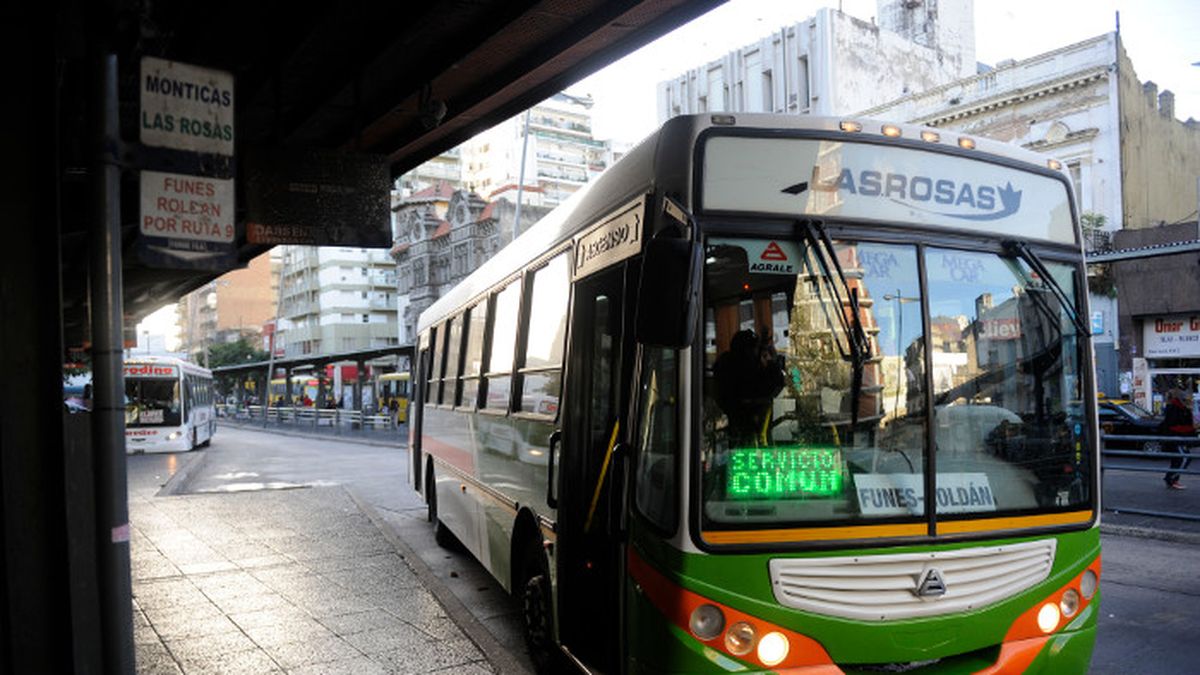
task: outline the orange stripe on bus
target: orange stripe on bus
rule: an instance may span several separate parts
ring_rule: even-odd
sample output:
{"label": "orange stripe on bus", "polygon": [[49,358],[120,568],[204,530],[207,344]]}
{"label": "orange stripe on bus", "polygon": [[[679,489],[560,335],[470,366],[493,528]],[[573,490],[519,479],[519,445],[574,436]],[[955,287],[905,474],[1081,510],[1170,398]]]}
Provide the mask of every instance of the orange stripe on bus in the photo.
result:
{"label": "orange stripe on bus", "polygon": [[[702,536],[705,541],[715,544],[751,544],[784,542],[919,537],[927,534],[927,526],[923,523],[903,525],[878,525],[814,528],[773,529],[746,531],[703,531]],[[1069,513],[957,521],[939,521],[937,528],[939,534],[953,534],[995,531],[1086,523],[1092,519],[1093,512],[1089,510]]]}
{"label": "orange stripe on bus", "polygon": [[421,450],[462,471],[472,477],[475,472],[474,460],[471,453],[456,446],[422,433],[421,440]]}
{"label": "orange stripe on bus", "polygon": [[1048,635],[1014,642],[1007,642],[1003,644],[996,662],[992,665],[984,669],[976,671],[976,675],[997,675],[1024,672],[1037,656],[1048,640]]}
{"label": "orange stripe on bus", "polygon": [[914,537],[924,536],[929,532],[926,523],[914,524],[854,526],[841,527],[777,529],[746,531],[704,531],[701,536],[705,541],[715,544],[748,544],[805,541]]}
{"label": "orange stripe on bus", "polygon": [[1021,529],[1025,528],[1077,524],[1089,522],[1093,516],[1093,511],[1083,511],[1066,513],[956,521],[938,521],[937,530],[939,534],[952,534]]}

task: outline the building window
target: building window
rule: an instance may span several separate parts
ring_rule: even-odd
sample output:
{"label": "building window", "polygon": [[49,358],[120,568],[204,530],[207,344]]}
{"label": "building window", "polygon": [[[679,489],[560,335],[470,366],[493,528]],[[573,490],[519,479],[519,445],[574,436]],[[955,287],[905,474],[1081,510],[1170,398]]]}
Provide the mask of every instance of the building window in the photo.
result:
{"label": "building window", "polygon": [[1082,171],[1081,161],[1077,160],[1076,161],[1068,162],[1067,166],[1075,196],[1077,208],[1081,212],[1085,210],[1085,202],[1083,190]]}
{"label": "building window", "polygon": [[809,71],[807,54],[799,57],[798,66],[796,73],[796,93],[792,95],[795,100],[789,100],[789,107],[793,108],[798,106],[799,112],[808,111],[811,105],[809,83]]}

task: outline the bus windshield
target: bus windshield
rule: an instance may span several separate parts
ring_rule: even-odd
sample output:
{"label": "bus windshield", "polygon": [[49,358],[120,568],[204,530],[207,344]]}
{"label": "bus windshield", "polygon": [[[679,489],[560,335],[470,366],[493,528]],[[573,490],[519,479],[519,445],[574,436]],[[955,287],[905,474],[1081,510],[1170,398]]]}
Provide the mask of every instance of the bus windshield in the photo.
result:
{"label": "bus windshield", "polygon": [[[1085,362],[1074,316],[1078,305],[1075,267],[1048,261],[1044,265],[1072,307],[1065,306],[1023,258],[1003,254],[863,241],[833,241],[833,252],[844,274],[830,274],[813,240],[713,239],[707,242],[705,268],[705,368],[701,442],[702,514],[705,528],[752,527],[889,520],[915,522],[927,519],[927,471],[934,465],[934,508],[938,521],[1076,509],[1090,504],[1091,466],[1088,458],[1080,367]],[[845,332],[855,330],[866,354],[849,354],[856,337]]]}
{"label": "bus windshield", "polygon": [[125,382],[126,416],[126,427],[171,426],[179,426],[181,422],[179,379],[126,378]]}

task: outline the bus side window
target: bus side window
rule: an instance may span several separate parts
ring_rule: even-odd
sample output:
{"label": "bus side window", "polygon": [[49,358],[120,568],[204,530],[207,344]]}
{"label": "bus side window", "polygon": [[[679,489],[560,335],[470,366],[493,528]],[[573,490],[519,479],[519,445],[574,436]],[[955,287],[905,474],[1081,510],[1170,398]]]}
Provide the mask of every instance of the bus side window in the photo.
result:
{"label": "bus side window", "polygon": [[439,359],[441,351],[438,347],[438,339],[441,334],[436,326],[430,329],[429,336],[428,360],[422,376],[424,383],[424,394],[421,400],[426,404],[436,403],[436,385],[440,377],[440,363]]}
{"label": "bus side window", "polygon": [[570,278],[567,256],[563,254],[553,258],[547,265],[533,272],[528,328],[522,370],[522,394],[519,410],[551,416],[557,415],[561,384],[561,372],[566,332]]}
{"label": "bus side window", "polygon": [[641,407],[638,433],[637,464],[637,477],[635,489],[636,504],[641,513],[654,524],[667,531],[674,531],[677,523],[676,483],[678,448],[677,363],[677,352],[666,348],[646,347],[644,351],[644,363],[641,386]]}
{"label": "bus side window", "polygon": [[439,402],[446,405],[454,406],[458,405],[458,379],[461,365],[460,358],[463,321],[464,316],[453,317],[447,324],[445,353],[446,359]]}
{"label": "bus side window", "polygon": [[485,300],[478,303],[468,310],[465,327],[467,331],[463,373],[461,400],[461,406],[468,409],[476,408],[483,362],[483,354],[484,332],[486,327],[488,302]]}
{"label": "bus side window", "polygon": [[510,284],[496,296],[491,339],[491,349],[489,363],[486,374],[486,395],[483,408],[504,411],[508,410],[511,394],[512,371],[517,329],[521,282],[518,280]]}

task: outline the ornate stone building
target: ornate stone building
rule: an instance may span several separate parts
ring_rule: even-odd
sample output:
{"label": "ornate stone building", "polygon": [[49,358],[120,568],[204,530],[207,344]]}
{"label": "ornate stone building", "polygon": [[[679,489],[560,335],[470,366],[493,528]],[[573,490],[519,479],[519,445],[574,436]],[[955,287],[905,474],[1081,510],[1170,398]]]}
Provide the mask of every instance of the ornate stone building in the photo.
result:
{"label": "ornate stone building", "polygon": [[[396,240],[390,252],[397,265],[398,328],[400,344],[413,344],[418,316],[446,291],[463,279],[511,241],[516,214],[516,203],[503,198],[488,202],[472,191],[454,190],[446,183],[440,183],[399,202],[395,208]],[[522,204],[520,232],[526,229],[550,211],[550,207]]]}
{"label": "ornate stone building", "polygon": [[[1060,159],[1072,181],[1077,205],[1088,232],[1085,244],[1090,251],[1109,249],[1114,236],[1132,242],[1163,243],[1196,237],[1194,225],[1187,234],[1176,232],[1133,233],[1142,230],[1191,221],[1197,210],[1197,182],[1200,175],[1200,121],[1176,119],[1173,94],[1152,82],[1139,80],[1118,33],[1109,33],[1020,61],[1003,62],[981,74],[911,95],[861,112],[860,116],[915,123],[1009,142]],[[1151,280],[1143,268],[1163,269],[1164,259],[1118,265],[1111,279],[1120,293],[1092,282],[1091,304],[1098,385],[1103,392],[1139,395],[1130,385],[1145,349],[1142,338],[1145,328],[1162,319],[1200,312],[1200,301],[1183,293],[1171,306],[1148,302],[1173,285]],[[1200,358],[1190,366],[1200,382]],[[1144,386],[1139,399],[1150,400],[1151,392]],[[1104,274],[1102,268],[1092,267],[1089,275]]]}

